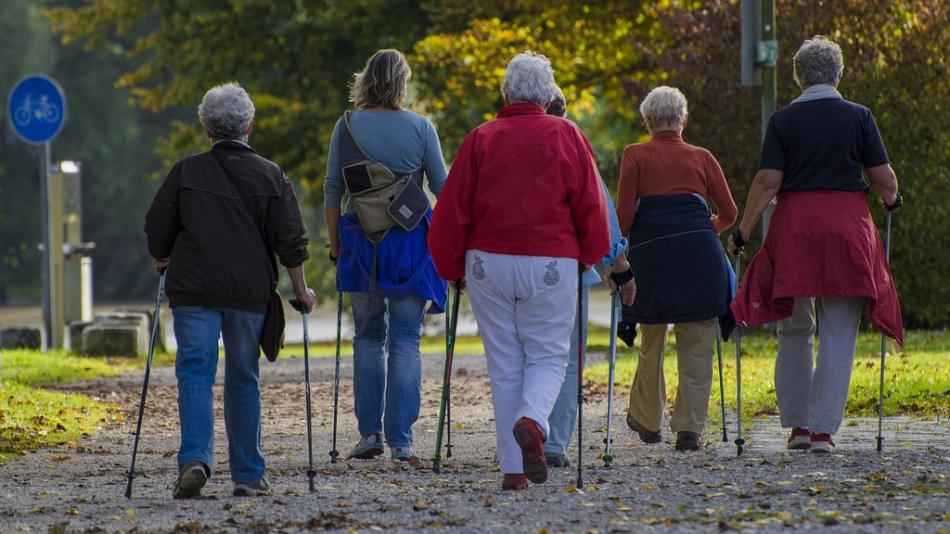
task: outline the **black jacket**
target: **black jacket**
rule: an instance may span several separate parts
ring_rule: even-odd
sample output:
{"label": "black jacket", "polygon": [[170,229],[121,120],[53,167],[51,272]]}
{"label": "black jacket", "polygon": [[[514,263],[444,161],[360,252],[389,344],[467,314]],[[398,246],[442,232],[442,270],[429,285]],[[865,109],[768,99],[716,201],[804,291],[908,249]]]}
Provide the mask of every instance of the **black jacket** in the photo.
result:
{"label": "black jacket", "polygon": [[146,217],[145,230],[151,255],[156,258],[170,258],[165,287],[171,306],[221,307],[263,313],[278,280],[275,254],[287,268],[298,266],[308,258],[306,230],[292,185],[278,166],[241,143],[226,141],[215,144],[211,151],[188,157],[174,165],[155,197]]}

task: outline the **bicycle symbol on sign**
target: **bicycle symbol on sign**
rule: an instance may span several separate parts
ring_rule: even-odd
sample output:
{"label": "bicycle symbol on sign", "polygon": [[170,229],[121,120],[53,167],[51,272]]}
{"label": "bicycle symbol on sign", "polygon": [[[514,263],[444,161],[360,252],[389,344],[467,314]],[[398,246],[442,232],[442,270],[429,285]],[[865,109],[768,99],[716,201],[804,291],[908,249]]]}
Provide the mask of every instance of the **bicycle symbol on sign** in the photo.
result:
{"label": "bicycle symbol on sign", "polygon": [[51,124],[55,123],[60,117],[60,111],[57,105],[48,101],[48,97],[44,95],[37,101],[33,100],[28,93],[21,106],[15,110],[14,121],[21,126],[25,126],[34,120],[39,121],[44,121]]}

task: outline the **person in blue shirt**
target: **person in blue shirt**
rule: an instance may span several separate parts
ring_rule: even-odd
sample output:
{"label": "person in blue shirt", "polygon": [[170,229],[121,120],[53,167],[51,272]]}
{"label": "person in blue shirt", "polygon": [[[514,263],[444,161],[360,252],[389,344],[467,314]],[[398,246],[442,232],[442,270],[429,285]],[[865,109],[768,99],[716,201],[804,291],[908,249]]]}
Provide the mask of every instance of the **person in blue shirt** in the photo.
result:
{"label": "person in blue shirt", "polygon": [[[588,295],[589,287],[602,281],[595,268],[591,268],[584,273],[583,280],[584,297],[581,317],[577,317],[572,332],[568,365],[560,392],[548,421],[550,429],[544,447],[548,465],[552,467],[569,467],[566,452],[576,422],[577,412],[578,334],[577,321],[581,322],[586,340],[588,321]],[[620,272],[630,269],[624,254],[627,247],[627,239],[621,235],[619,224],[614,206],[605,183],[603,189],[607,207],[610,236],[610,250],[601,262],[604,267],[611,266],[616,259],[620,262],[613,269]],[[548,114],[564,117],[566,113],[566,100],[559,88],[554,100],[547,109]],[[632,300],[632,292],[636,289],[632,281],[620,289]]]}
{"label": "person in blue shirt", "polygon": [[437,197],[448,174],[434,125],[426,118],[402,107],[411,73],[404,55],[396,50],[377,51],[354,80],[349,97],[355,108],[336,123],[331,142],[325,184],[325,212],[330,244],[330,259],[337,265],[337,290],[350,293],[355,329],[353,344],[355,413],[361,438],[349,456],[368,460],[384,452],[383,431],[393,460],[409,460],[412,455],[412,426],[419,415],[421,386],[421,326],[425,313],[442,313],[447,297],[447,285],[435,272],[426,244],[431,211],[410,231],[395,225],[383,233],[366,233],[354,207],[354,199],[344,179],[344,167],[350,170],[351,159],[371,159],[400,176],[409,175],[421,189],[423,173],[430,191]]}

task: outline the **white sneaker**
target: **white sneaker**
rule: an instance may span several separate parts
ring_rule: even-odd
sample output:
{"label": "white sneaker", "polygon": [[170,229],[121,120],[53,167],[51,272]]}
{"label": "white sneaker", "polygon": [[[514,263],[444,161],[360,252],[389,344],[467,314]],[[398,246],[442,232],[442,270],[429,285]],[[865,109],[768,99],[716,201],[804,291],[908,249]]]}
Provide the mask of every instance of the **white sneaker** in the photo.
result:
{"label": "white sneaker", "polygon": [[810,440],[810,450],[814,453],[833,453],[835,450],[835,444],[829,434],[819,433],[812,433]]}
{"label": "white sneaker", "polygon": [[790,450],[808,450],[811,446],[811,434],[807,429],[800,427],[793,427],[791,434],[787,441],[787,448]]}

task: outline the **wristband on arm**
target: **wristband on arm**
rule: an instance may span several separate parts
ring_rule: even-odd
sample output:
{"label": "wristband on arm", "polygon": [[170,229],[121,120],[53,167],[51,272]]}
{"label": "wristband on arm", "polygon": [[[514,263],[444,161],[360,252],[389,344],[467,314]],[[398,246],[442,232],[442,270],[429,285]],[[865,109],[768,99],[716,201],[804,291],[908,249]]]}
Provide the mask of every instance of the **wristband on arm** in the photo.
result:
{"label": "wristband on arm", "polygon": [[628,268],[626,271],[620,272],[611,272],[610,275],[611,280],[618,286],[621,286],[627,283],[634,278],[634,274],[632,268]]}
{"label": "wristband on arm", "polygon": [[889,205],[884,201],[884,207],[888,212],[892,212],[902,207],[903,203],[902,196],[898,190],[896,196],[895,201]]}

